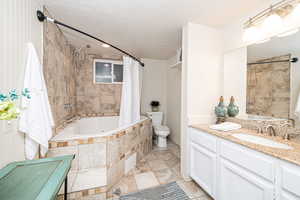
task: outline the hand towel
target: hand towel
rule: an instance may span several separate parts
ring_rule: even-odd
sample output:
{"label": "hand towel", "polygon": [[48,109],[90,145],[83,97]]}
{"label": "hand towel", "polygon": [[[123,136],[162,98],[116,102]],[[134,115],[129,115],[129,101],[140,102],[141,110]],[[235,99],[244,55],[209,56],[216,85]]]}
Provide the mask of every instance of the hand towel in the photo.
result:
{"label": "hand towel", "polygon": [[25,153],[27,159],[34,159],[38,152],[39,146],[40,144],[40,151],[42,156],[44,156],[48,150],[48,143],[52,136],[52,127],[54,126],[54,122],[48,98],[47,90],[43,74],[42,66],[41,65],[36,51],[32,43],[28,43],[27,46],[28,51],[28,55],[25,72],[24,83],[24,88],[28,88],[30,92],[31,97],[30,99],[22,98],[21,103],[22,110],[20,117],[19,126],[19,130],[25,134]]}
{"label": "hand towel", "polygon": [[230,122],[226,122],[219,124],[215,125],[211,125],[210,128],[215,130],[224,131],[229,131],[236,130],[241,128],[243,127],[239,124]]}

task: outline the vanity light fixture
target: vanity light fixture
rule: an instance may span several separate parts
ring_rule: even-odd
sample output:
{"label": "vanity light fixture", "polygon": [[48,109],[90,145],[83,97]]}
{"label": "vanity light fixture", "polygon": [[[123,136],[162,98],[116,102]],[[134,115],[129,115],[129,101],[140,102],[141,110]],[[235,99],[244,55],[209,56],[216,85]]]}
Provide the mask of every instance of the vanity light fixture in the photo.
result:
{"label": "vanity light fixture", "polygon": [[253,24],[252,23],[251,19],[250,19],[248,24],[244,31],[243,40],[244,41],[248,43],[250,43],[260,41],[264,39],[264,37],[263,32],[260,30],[261,29]]}
{"label": "vanity light fixture", "polygon": [[243,41],[247,43],[260,43],[268,41],[272,37],[276,36],[280,37],[284,37],[289,35],[294,34],[299,31],[300,23],[300,0],[284,0],[272,5],[267,9],[264,10],[255,16],[249,19],[244,25],[244,30]]}
{"label": "vanity light fixture", "polygon": [[282,28],[283,26],[283,20],[279,15],[274,12],[275,13],[271,13],[267,18],[266,17],[262,24],[262,30],[266,35],[271,36],[278,33]]}

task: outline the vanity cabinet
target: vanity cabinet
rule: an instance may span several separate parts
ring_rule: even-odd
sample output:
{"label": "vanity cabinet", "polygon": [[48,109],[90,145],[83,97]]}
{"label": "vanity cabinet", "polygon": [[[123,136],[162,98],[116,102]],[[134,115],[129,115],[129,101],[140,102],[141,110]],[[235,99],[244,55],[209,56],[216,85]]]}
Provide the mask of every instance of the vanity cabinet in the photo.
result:
{"label": "vanity cabinet", "polygon": [[263,180],[263,179],[249,172],[249,170],[240,167],[224,159],[220,159],[220,174],[218,182],[220,183],[219,188],[220,188],[218,196],[220,200],[272,200],[274,196],[274,188],[272,184]]}
{"label": "vanity cabinet", "polygon": [[192,128],[191,132],[191,136],[190,153],[191,157],[190,161],[191,173],[191,177],[209,194],[213,197],[215,196],[216,182],[216,163],[217,159],[216,150],[216,138],[212,137],[206,133],[198,132]]}
{"label": "vanity cabinet", "polygon": [[193,128],[189,128],[190,146],[190,174],[192,179],[196,182],[209,194],[216,200],[300,200],[300,167],[254,150]]}
{"label": "vanity cabinet", "polygon": [[277,194],[277,199],[284,200],[300,200],[300,167],[293,164],[285,162],[281,162],[279,169],[278,178],[279,191]]}

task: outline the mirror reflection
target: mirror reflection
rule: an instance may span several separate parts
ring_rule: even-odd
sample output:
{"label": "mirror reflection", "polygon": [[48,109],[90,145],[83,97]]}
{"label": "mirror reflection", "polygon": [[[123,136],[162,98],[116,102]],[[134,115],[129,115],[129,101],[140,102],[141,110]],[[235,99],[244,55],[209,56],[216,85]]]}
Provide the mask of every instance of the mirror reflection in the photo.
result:
{"label": "mirror reflection", "polygon": [[300,116],[300,62],[296,62],[300,54],[300,33],[299,33],[285,37],[278,37],[264,43],[254,44],[247,47],[247,102],[246,109],[248,114],[263,116],[268,116],[278,118],[284,118],[293,119],[299,122],[298,116]]}

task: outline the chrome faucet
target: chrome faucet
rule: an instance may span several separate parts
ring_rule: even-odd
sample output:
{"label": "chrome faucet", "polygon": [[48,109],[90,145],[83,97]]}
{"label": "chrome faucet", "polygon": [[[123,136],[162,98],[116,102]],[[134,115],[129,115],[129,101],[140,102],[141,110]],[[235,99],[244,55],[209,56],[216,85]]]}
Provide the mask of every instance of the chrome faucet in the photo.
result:
{"label": "chrome faucet", "polygon": [[72,108],[72,104],[68,103],[66,104],[64,104],[64,109],[71,109]]}
{"label": "chrome faucet", "polygon": [[[275,130],[273,126],[269,124],[270,125],[267,125],[265,129],[267,134],[269,131],[269,135],[272,136],[276,136],[276,134]],[[270,131],[267,130],[271,129],[270,130]]]}

